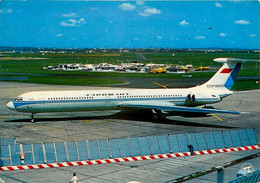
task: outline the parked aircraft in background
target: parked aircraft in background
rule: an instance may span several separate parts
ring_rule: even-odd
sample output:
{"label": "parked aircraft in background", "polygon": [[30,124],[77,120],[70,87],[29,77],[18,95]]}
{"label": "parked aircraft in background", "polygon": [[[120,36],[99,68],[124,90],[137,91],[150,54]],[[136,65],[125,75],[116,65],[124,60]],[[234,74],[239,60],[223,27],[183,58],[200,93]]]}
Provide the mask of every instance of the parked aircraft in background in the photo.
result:
{"label": "parked aircraft in background", "polygon": [[203,84],[195,87],[180,89],[128,89],[106,90],[84,90],[62,91],[44,91],[28,92],[20,95],[13,100],[7,103],[7,107],[12,110],[19,112],[31,113],[31,121],[34,122],[34,115],[37,113],[60,112],[87,111],[133,109],[148,109],[153,111],[154,119],[163,119],[172,112],[203,113],[218,113],[239,114],[241,112],[195,107],[219,102],[224,98],[232,94],[230,90],[233,85],[242,63],[248,61],[257,61],[255,60],[228,58],[217,58],[213,60],[224,64],[210,80]]}

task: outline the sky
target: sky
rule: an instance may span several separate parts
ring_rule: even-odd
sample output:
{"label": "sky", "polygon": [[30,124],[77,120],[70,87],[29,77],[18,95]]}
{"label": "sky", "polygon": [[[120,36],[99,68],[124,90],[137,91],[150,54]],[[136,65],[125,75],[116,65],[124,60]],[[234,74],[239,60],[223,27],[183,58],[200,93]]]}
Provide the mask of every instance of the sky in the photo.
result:
{"label": "sky", "polygon": [[252,1],[229,0],[211,1],[145,1],[107,1],[53,0],[0,0],[0,46],[33,47],[79,48],[151,48],[229,48],[252,49],[260,49],[260,4],[258,0]]}

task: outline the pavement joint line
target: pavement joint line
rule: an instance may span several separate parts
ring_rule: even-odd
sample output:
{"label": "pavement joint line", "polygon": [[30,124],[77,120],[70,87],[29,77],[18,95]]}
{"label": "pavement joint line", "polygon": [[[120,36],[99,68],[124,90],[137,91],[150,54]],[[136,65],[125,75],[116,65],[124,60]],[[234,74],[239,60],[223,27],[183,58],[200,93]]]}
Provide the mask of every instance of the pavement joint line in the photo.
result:
{"label": "pavement joint line", "polygon": [[[51,168],[60,167],[79,166],[86,165],[105,164],[119,162],[123,162],[138,161],[154,159],[174,158],[177,157],[190,156],[190,152],[182,152],[178,153],[163,154],[153,155],[140,156],[132,157],[126,157],[110,159],[95,160],[85,161],[75,161],[71,162],[55,163],[42,164],[26,165],[9,166],[5,166],[1,167],[1,171],[6,171],[23,170],[36,169]],[[195,151],[194,150],[193,155],[200,155],[213,154],[227,152],[244,151],[254,149],[252,150],[260,149],[260,145],[252,145],[250,146],[236,147],[230,148],[216,149],[199,151]]]}

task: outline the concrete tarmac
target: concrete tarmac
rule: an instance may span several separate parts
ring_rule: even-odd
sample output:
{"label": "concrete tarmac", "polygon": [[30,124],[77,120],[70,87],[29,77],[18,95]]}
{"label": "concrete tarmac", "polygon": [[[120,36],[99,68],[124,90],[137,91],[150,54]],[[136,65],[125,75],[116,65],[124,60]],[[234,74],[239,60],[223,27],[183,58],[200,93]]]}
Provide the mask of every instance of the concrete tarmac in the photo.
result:
{"label": "concrete tarmac", "polygon": [[[172,116],[163,121],[156,122],[151,120],[148,116],[137,117],[136,112],[114,111],[104,111],[61,113],[56,113],[36,114],[37,123],[31,123],[29,114],[11,111],[6,108],[5,104],[20,94],[30,91],[49,90],[64,90],[97,89],[97,87],[67,86],[63,86],[32,84],[0,82],[0,137],[11,138],[17,137],[17,142],[25,144],[48,142],[58,142],[86,140],[131,137],[157,135],[191,133],[213,131],[220,131],[224,129],[255,128],[259,140],[260,138],[260,90],[237,92],[226,98],[221,102],[213,105],[216,109],[231,110],[247,112],[240,115],[234,115],[220,114],[217,116],[224,120],[222,122],[213,116],[203,117],[186,118],[178,116]],[[130,181],[149,182],[163,182],[220,164],[251,154],[258,152],[258,150],[250,150],[252,151],[225,153],[220,154],[157,160],[150,160],[139,162],[132,162],[85,166],[45,169],[37,170],[0,172],[0,178],[6,182],[69,182],[73,172],[77,173],[80,182],[126,182]],[[236,177],[236,173],[244,163],[230,167],[225,170],[225,182]],[[189,182],[216,182],[216,173],[212,173],[195,179]],[[259,158],[247,162],[252,164],[256,170],[260,169]]]}

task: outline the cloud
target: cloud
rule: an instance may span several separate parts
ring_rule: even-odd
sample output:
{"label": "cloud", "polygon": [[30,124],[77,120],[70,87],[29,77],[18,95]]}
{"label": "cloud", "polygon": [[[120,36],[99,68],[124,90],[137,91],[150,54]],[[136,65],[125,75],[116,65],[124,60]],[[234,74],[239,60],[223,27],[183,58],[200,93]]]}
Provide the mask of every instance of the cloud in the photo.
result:
{"label": "cloud", "polygon": [[136,38],[133,39],[137,41],[140,39],[136,37]]}
{"label": "cloud", "polygon": [[215,6],[219,8],[223,7],[220,3],[216,2],[215,5]]}
{"label": "cloud", "polygon": [[118,6],[119,8],[120,9],[124,11],[131,11],[136,9],[136,6],[129,3],[124,3]]}
{"label": "cloud", "polygon": [[[0,9],[0,14],[12,13],[12,9]],[[1,2],[1,1],[0,0],[0,2]]]}
{"label": "cloud", "polygon": [[244,20],[238,20],[234,22],[236,24],[247,25],[251,22]]}
{"label": "cloud", "polygon": [[61,37],[65,35],[62,34],[57,34],[56,37]]}
{"label": "cloud", "polygon": [[161,14],[162,12],[159,10],[155,8],[147,8],[142,12],[138,14],[141,16],[149,16],[157,14]]}
{"label": "cloud", "polygon": [[71,19],[61,22],[60,25],[66,27],[78,27],[82,24],[85,23],[85,19],[83,18],[82,18],[78,20],[74,19]]}
{"label": "cloud", "polygon": [[76,14],[74,13],[70,13],[68,14],[64,14],[61,16],[65,17],[70,18],[76,17]]}
{"label": "cloud", "polygon": [[189,25],[188,21],[187,23],[186,20],[184,20],[180,22],[181,27],[182,26]]}
{"label": "cloud", "polygon": [[221,37],[225,37],[227,35],[224,33],[220,33],[220,35]]}
{"label": "cloud", "polygon": [[202,36],[198,36],[193,39],[195,39],[199,40],[206,39],[206,37]]}
{"label": "cloud", "polygon": [[140,16],[144,16],[145,17],[150,16],[150,14],[140,13],[139,14]]}
{"label": "cloud", "polygon": [[161,14],[161,11],[155,8],[148,8],[144,10],[144,13],[149,14]]}
{"label": "cloud", "polygon": [[162,39],[162,36],[157,36],[158,39]]}
{"label": "cloud", "polygon": [[251,34],[248,36],[253,37],[257,37],[256,34]]}
{"label": "cloud", "polygon": [[136,1],[136,4],[140,6],[144,5],[146,3],[143,1]]}
{"label": "cloud", "polygon": [[91,8],[91,11],[97,11],[99,9],[97,8]]}

